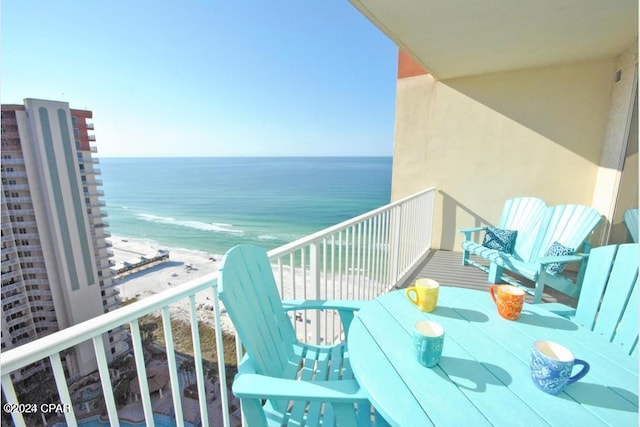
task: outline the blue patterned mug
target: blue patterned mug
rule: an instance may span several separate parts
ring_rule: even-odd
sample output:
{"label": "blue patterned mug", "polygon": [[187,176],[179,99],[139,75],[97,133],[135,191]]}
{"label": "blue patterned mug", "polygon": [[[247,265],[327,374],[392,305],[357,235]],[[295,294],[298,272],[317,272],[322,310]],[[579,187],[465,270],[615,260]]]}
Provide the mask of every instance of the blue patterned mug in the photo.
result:
{"label": "blue patterned mug", "polygon": [[[590,367],[588,363],[580,359],[576,359],[571,351],[565,347],[555,342],[541,340],[535,342],[531,354],[530,368],[533,381],[536,386],[543,391],[550,394],[558,394],[568,385],[573,383],[584,377],[588,372]],[[571,375],[574,365],[582,365],[582,369],[572,377]]]}
{"label": "blue patterned mug", "polygon": [[414,344],[418,361],[423,366],[431,368],[438,364],[440,360],[442,352],[444,337],[444,328],[436,322],[430,321],[419,321],[415,323],[414,338]]}

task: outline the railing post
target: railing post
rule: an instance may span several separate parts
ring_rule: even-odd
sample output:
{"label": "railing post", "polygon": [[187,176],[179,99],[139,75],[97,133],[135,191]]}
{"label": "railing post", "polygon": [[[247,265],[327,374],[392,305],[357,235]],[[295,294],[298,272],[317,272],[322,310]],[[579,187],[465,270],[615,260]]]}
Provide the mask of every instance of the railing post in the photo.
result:
{"label": "railing post", "polygon": [[[221,319],[220,303],[218,295],[218,281],[216,280],[212,288],[213,292],[215,331],[215,336],[218,371],[220,390],[221,395],[220,396],[222,409],[223,427],[230,427],[230,419],[228,393],[226,378],[226,369]],[[237,365],[239,368],[241,355],[238,353]],[[239,341],[236,334],[236,343],[239,347]]]}
{"label": "railing post", "polygon": [[[321,251],[319,241],[317,240],[310,244],[310,256],[311,294],[310,299],[320,299],[321,273]],[[320,328],[320,313],[318,310],[314,310],[310,315],[312,323],[311,330],[311,342],[316,345],[320,344],[320,339],[321,335]]]}
{"label": "railing post", "polygon": [[399,272],[400,254],[400,237],[402,226],[402,213],[403,205],[398,205],[395,211],[395,215],[392,215],[392,221],[394,221],[393,233],[391,237],[393,240],[393,247],[391,257],[391,279],[390,281],[392,285],[391,287],[395,286],[397,281]]}
{"label": "railing post", "polygon": [[[2,389],[6,402],[17,405],[18,403],[16,394],[10,374],[7,373],[1,377]],[[14,425],[19,427],[26,426],[24,418],[21,412],[15,411],[10,412]]]}

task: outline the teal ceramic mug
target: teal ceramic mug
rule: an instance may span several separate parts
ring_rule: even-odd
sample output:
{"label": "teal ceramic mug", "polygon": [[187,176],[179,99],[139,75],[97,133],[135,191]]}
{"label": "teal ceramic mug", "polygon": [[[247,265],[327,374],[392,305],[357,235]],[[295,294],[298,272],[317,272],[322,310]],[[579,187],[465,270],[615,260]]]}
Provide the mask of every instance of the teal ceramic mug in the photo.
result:
{"label": "teal ceramic mug", "polygon": [[430,321],[419,321],[415,323],[414,338],[414,345],[418,362],[424,366],[431,368],[435,366],[439,363],[442,353],[444,338],[444,328],[436,322]]}
{"label": "teal ceramic mug", "polygon": [[[532,380],[537,387],[548,394],[557,394],[563,391],[566,386],[575,382],[584,377],[588,372],[590,368],[588,362],[578,359],[576,359],[571,351],[565,347],[555,342],[539,340],[535,342],[531,354],[530,364]],[[576,365],[582,366],[581,370],[571,377],[573,369]]]}

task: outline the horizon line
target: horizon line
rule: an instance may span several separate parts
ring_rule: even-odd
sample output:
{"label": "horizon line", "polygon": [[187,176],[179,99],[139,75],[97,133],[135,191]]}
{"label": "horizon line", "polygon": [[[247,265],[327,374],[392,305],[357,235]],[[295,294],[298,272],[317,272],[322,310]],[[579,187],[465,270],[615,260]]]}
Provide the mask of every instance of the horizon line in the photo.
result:
{"label": "horizon line", "polygon": [[107,155],[103,156],[98,154],[94,157],[101,158],[109,158],[113,159],[122,158],[195,158],[393,158],[393,155],[217,155],[219,156],[211,155],[206,155],[202,156],[194,155],[147,155],[113,156]]}

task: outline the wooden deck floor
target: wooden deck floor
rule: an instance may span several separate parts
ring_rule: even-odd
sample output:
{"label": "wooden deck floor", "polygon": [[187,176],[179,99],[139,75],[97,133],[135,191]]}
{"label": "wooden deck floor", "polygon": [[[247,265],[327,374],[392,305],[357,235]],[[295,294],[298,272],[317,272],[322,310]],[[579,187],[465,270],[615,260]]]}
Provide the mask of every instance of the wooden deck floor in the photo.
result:
{"label": "wooden deck floor", "polygon": [[[462,266],[462,253],[442,250],[435,250],[430,253],[428,257],[416,274],[404,283],[403,288],[411,285],[416,278],[430,278],[436,280],[443,286],[456,286],[484,290],[488,291],[490,284],[487,279],[487,274],[472,265]],[[546,286],[543,296],[543,302],[560,302],[575,307],[576,300],[567,296]],[[516,276],[511,276],[527,287],[533,289],[533,283],[526,279]],[[525,301],[532,302],[532,297],[528,294]],[[481,258],[474,257],[475,261],[483,262]]]}

